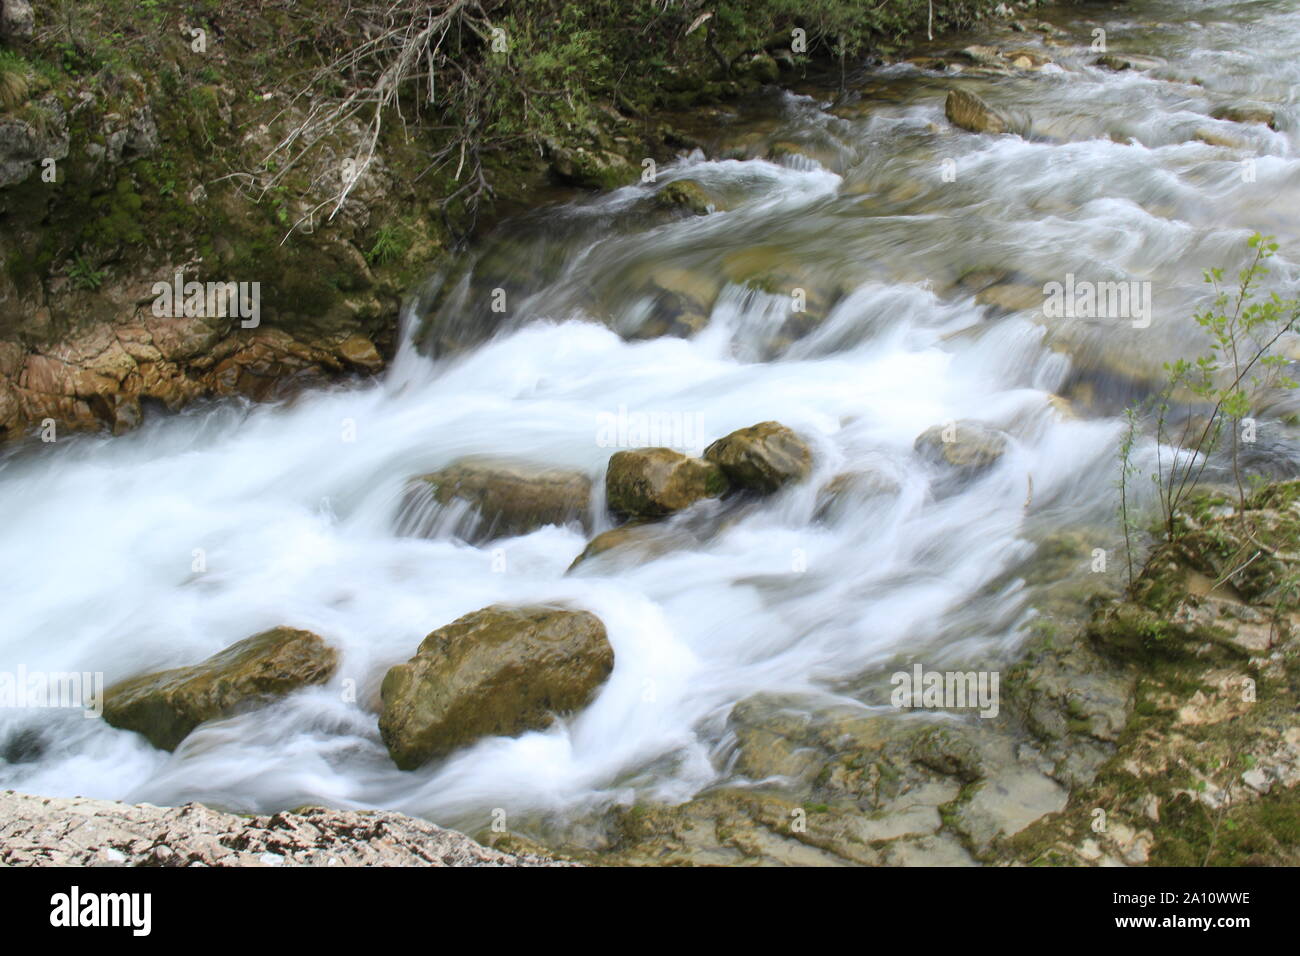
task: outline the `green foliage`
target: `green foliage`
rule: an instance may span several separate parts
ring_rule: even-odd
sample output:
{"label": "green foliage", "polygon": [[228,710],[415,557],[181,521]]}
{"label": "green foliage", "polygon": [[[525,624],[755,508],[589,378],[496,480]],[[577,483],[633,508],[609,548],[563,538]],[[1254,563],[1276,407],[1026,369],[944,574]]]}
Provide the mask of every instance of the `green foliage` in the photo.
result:
{"label": "green foliage", "polygon": [[373,243],[366,255],[367,261],[372,265],[389,265],[402,259],[411,246],[411,237],[407,228],[399,224],[382,226],[377,232]]}
{"label": "green foliage", "polygon": [[24,58],[16,53],[6,50],[0,50],[0,109],[11,112],[27,100],[32,83],[33,77],[32,68]]}
{"label": "green foliage", "polygon": [[68,271],[69,278],[74,288],[92,291],[98,290],[101,286],[106,275],[104,271],[95,269],[78,253]]}
{"label": "green foliage", "polygon": [[[1279,247],[1271,238],[1256,233],[1247,242],[1252,254],[1237,276],[1233,292],[1223,287],[1224,269],[1207,269],[1203,278],[1215,290],[1211,303],[1193,316],[1207,337],[1206,351],[1196,357],[1165,363],[1167,382],[1155,400],[1155,437],[1158,456],[1156,472],[1151,476],[1159,495],[1163,536],[1171,542],[1186,530],[1178,515],[1189,504],[1224,433],[1230,434],[1232,471],[1238,492],[1238,515],[1245,513],[1250,476],[1243,474],[1239,456],[1242,420],[1251,416],[1251,395],[1268,388],[1295,389],[1298,383],[1282,373],[1289,360],[1275,350],[1282,336],[1294,330],[1300,318],[1300,299],[1283,299],[1276,291],[1262,294],[1258,287],[1269,271],[1266,264]],[[1138,407],[1130,408],[1121,448],[1121,511],[1132,564],[1126,484],[1132,471],[1131,454],[1140,424]],[[1171,434],[1169,421],[1173,399],[1176,393],[1185,393],[1209,406],[1209,414],[1199,420],[1188,413],[1177,439]],[[1166,468],[1161,450],[1172,444],[1174,452]]]}

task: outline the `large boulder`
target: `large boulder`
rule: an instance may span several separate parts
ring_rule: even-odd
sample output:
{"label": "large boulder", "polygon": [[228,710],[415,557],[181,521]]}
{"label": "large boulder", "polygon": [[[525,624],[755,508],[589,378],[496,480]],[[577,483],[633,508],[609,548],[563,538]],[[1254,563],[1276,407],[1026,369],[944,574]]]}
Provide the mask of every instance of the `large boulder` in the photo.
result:
{"label": "large boulder", "polygon": [[471,543],[524,534],[550,524],[562,525],[576,521],[589,531],[591,523],[591,478],[583,472],[558,469],[515,460],[477,457],[458,460],[442,470],[417,478],[409,490],[402,521],[405,530],[426,534],[436,522],[436,515],[430,514],[430,505],[446,507],[458,500],[470,504],[473,513],[457,525],[456,533]]}
{"label": "large boulder", "polygon": [[920,435],[914,443],[914,450],[931,463],[950,469],[961,477],[972,477],[991,467],[1005,452],[1008,442],[1003,434],[978,421],[963,420],[943,425],[933,426]]}
{"label": "large boulder", "polygon": [[613,669],[614,655],[601,620],[589,612],[542,606],[518,607],[492,606],[464,616],[426,636],[412,659],[390,669],[382,684],[381,734],[396,765],[411,770],[485,736],[510,735],[547,727],[555,716],[584,708]]}
{"label": "large boulder", "polygon": [[609,508],[618,515],[629,517],[662,517],[681,510],[702,499],[720,497],[729,488],[729,483],[718,464],[689,456],[668,448],[659,447],[616,452],[610,459],[606,477],[606,495]]}
{"label": "large boulder", "polygon": [[704,452],[704,458],[717,464],[732,483],[741,487],[763,493],[771,493],[790,483],[804,480],[812,471],[812,457],[810,447],[791,429],[775,421],[767,421],[733,432],[709,445]]}
{"label": "large boulder", "polygon": [[965,90],[954,89],[949,91],[945,104],[945,115],[950,122],[959,127],[975,133],[1006,133],[1009,129],[1009,122],[980,97]]}
{"label": "large boulder", "polygon": [[144,675],[116,684],[105,693],[103,716],[110,725],[142,734],[160,749],[173,750],[198,724],[234,714],[306,686],[326,683],[337,668],[337,653],[316,634],[281,626],[243,640],[196,665]]}

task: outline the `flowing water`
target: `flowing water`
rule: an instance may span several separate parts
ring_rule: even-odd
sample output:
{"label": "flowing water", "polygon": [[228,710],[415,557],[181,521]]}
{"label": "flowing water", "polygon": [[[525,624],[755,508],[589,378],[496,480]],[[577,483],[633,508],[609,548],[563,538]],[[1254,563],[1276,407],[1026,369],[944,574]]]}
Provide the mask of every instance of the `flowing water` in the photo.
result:
{"label": "flowing water", "polygon": [[[964,38],[1040,52],[1052,65],[1008,76],[942,75],[899,64],[848,77],[847,92],[775,93],[697,117],[690,131],[709,148],[659,170],[658,182],[540,212],[503,226],[498,239],[432,284],[433,317],[407,313],[407,343],[382,381],[308,393],[282,406],[212,405],[153,420],[124,438],[79,438],[11,451],[0,469],[0,670],[104,672],[106,682],[195,661],[276,624],[311,629],[342,652],[335,679],[258,711],[201,726],[172,754],[72,710],[0,710],[0,785],[47,795],[82,795],[166,804],[197,800],[246,811],[313,803],[391,808],[473,828],[494,808],[566,815],[632,797],[681,800],[727,777],[727,715],[736,702],[762,691],[845,695],[890,662],[999,661],[1022,641],[1033,595],[1016,574],[1046,534],[1081,527],[1116,560],[1115,489],[1119,412],[1167,358],[1196,351],[1192,309],[1205,303],[1202,268],[1239,263],[1250,232],[1275,233],[1282,244],[1273,278],[1291,288],[1300,254],[1300,2],[1246,3],[1143,3],[1039,12],[1069,34],[1051,46],[1036,32]],[[505,455],[588,471],[598,484],[612,451],[601,426],[623,413],[688,424],[687,451],[753,422],[777,419],[809,439],[816,461],[813,479],[761,502],[703,518],[713,532],[638,564],[593,561],[565,574],[587,539],[577,528],[554,527],[474,547],[444,531],[428,539],[398,532],[405,481],[468,454]],[[379,739],[374,703],[382,675],[433,629],[492,602],[542,602],[588,608],[605,621],[618,663],[592,706],[542,732],[486,740],[415,773],[395,770]],[[925,428],[965,418],[1006,430],[1010,447],[986,475],[954,489],[912,450]],[[1042,284],[1077,280],[1150,282],[1151,317],[1043,318]],[[1029,121],[1024,136],[967,134],[944,120],[944,93],[956,84]],[[698,218],[647,212],[651,191],[682,177],[703,185],[721,211]],[[1113,72],[1091,65],[1092,29],[1105,28],[1110,49],[1159,57],[1153,69]],[[819,501],[818,490],[837,474],[866,471],[891,492]],[[1211,119],[1214,108],[1248,100],[1272,106],[1278,129]],[[1285,469],[1291,443],[1280,405],[1260,413],[1273,461]],[[685,335],[660,335],[700,300],[712,300]],[[793,287],[805,289],[807,318],[790,312]],[[505,290],[508,312],[490,311],[492,288]]]}

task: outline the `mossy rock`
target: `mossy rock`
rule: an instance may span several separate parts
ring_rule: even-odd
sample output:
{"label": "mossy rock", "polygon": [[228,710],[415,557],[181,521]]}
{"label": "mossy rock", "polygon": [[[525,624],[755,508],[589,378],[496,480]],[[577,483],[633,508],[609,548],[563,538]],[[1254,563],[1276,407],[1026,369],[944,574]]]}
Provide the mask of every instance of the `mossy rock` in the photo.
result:
{"label": "mossy rock", "polygon": [[306,631],[281,627],[247,638],[199,664],[133,678],[114,685],[105,694],[103,717],[112,726],[141,733],[160,749],[173,750],[198,724],[233,714],[306,686],[326,683],[337,667],[337,652],[316,635]]}
{"label": "mossy rock", "polygon": [[562,182],[572,185],[600,191],[610,190],[636,182],[640,174],[640,170],[622,156],[609,151],[582,147],[572,148],[556,145],[551,148],[552,169]]}
{"label": "mossy rock", "polygon": [[693,180],[682,179],[671,182],[662,187],[654,196],[655,205],[664,208],[686,211],[694,215],[707,215],[715,209],[715,203],[703,187]]}
{"label": "mossy rock", "polygon": [[397,767],[409,771],[486,736],[513,735],[546,728],[557,714],[572,713],[587,705],[613,669],[614,655],[601,620],[589,612],[542,606],[514,608],[495,605],[462,617],[426,636],[411,660],[390,669],[381,686],[383,706],[379,724],[381,735]]}
{"label": "mossy rock", "polygon": [[684,509],[702,499],[721,497],[728,489],[729,483],[721,468],[712,462],[690,457],[674,450],[660,447],[621,451],[610,457],[606,478],[606,499],[611,511],[624,517],[662,517]]}
{"label": "mossy rock", "polygon": [[1000,432],[980,422],[969,420],[961,420],[950,424],[933,426],[917,437],[913,449],[928,461],[949,469],[964,478],[974,477],[992,467],[1006,451],[1008,441]]}
{"label": "mossy rock", "polygon": [[575,521],[588,530],[591,524],[591,478],[584,472],[558,469],[519,460],[485,457],[466,457],[439,471],[418,478],[408,490],[405,519],[417,532],[424,530],[430,516],[425,513],[431,496],[433,503],[445,507],[460,499],[472,506],[474,516],[456,529],[470,543],[479,543],[496,538],[522,535],[547,525],[564,525]]}
{"label": "mossy rock", "polygon": [[772,493],[789,484],[805,480],[812,472],[812,454],[808,444],[792,430],[778,422],[767,421],[731,433],[708,446],[703,454],[706,459],[717,464],[732,483],[740,487],[765,494]]}

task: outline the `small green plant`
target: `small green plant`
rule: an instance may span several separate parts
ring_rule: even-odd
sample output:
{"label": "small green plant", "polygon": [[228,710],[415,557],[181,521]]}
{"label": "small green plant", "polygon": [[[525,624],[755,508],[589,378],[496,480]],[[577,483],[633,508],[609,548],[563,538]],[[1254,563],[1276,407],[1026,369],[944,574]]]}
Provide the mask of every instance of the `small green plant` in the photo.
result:
{"label": "small green plant", "polygon": [[102,286],[106,273],[102,270],[97,270],[86,261],[79,253],[75,258],[68,271],[68,276],[74,288],[90,291],[96,291]]}
{"label": "small green plant", "polygon": [[32,78],[32,70],[25,59],[12,51],[0,51],[0,109],[10,112],[26,101],[30,90]]}
{"label": "small green plant", "polygon": [[384,225],[378,230],[373,244],[366,255],[367,261],[372,265],[386,266],[400,260],[410,248],[411,242],[407,230],[400,225]]}
{"label": "small green plant", "polygon": [[[1194,358],[1165,363],[1167,381],[1154,400],[1156,469],[1152,477],[1159,495],[1161,532],[1168,542],[1177,538],[1179,528],[1177,517],[1199,486],[1225,432],[1231,436],[1231,470],[1238,494],[1238,515],[1244,512],[1250,478],[1242,472],[1240,449],[1243,421],[1251,416],[1251,393],[1267,387],[1294,389],[1298,383],[1281,372],[1289,359],[1274,350],[1284,335],[1295,330],[1300,317],[1300,299],[1282,299],[1276,292],[1260,294],[1258,287],[1269,271],[1265,264],[1279,248],[1272,238],[1256,233],[1247,242],[1252,254],[1236,278],[1235,292],[1223,287],[1223,268],[1208,269],[1203,276],[1215,293],[1210,305],[1193,316],[1208,338],[1207,351]],[[1132,583],[1132,547],[1129,505],[1129,480],[1133,472],[1132,451],[1141,427],[1141,408],[1135,405],[1128,410],[1120,451],[1120,510]],[[1187,410],[1177,437],[1170,430],[1171,407],[1179,394],[1201,400],[1210,408],[1207,416],[1194,416]],[[1169,462],[1163,459],[1168,448],[1173,450]]]}

